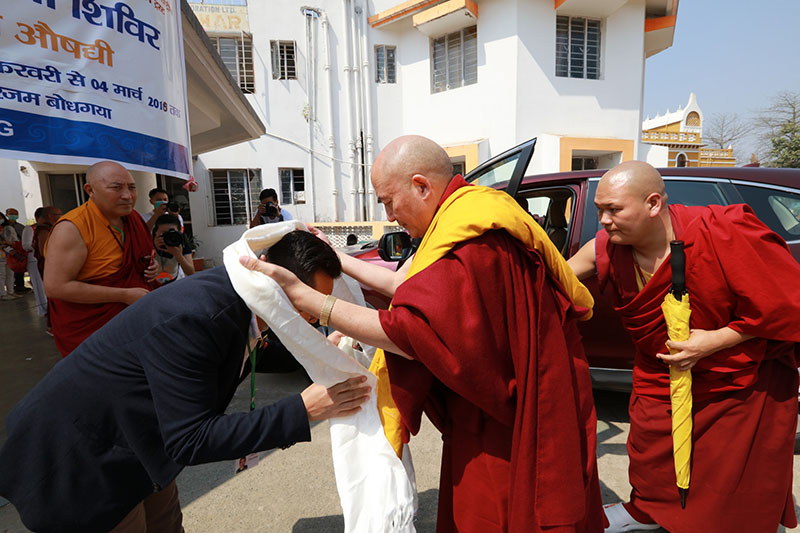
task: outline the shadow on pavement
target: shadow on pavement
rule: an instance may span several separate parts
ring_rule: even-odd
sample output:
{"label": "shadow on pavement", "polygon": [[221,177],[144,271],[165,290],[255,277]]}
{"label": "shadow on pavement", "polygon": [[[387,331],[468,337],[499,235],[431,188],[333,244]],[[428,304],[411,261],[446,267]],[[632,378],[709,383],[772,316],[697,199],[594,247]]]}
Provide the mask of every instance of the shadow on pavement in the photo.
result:
{"label": "shadow on pavement", "polygon": [[[436,529],[436,520],[438,504],[438,489],[430,489],[419,494],[419,502],[418,511],[414,523],[417,533],[433,533]],[[294,525],[292,529],[292,533],[336,533],[344,531],[344,520],[342,515],[328,515],[328,516],[305,518],[299,519]]]}

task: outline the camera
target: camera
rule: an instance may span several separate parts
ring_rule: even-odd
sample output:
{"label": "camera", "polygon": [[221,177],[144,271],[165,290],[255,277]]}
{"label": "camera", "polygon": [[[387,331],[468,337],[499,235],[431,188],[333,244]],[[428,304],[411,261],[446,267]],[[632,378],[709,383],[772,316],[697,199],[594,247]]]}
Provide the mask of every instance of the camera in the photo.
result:
{"label": "camera", "polygon": [[178,203],[175,201],[170,201],[167,203],[167,207],[168,211],[172,212],[176,212],[180,211],[180,207]]}
{"label": "camera", "polygon": [[170,229],[161,234],[165,245],[170,247],[181,246],[183,245],[183,234],[179,231],[175,229]]}
{"label": "camera", "polygon": [[272,202],[268,202],[264,204],[265,208],[265,215],[270,218],[275,218],[279,216],[279,212],[277,206]]}

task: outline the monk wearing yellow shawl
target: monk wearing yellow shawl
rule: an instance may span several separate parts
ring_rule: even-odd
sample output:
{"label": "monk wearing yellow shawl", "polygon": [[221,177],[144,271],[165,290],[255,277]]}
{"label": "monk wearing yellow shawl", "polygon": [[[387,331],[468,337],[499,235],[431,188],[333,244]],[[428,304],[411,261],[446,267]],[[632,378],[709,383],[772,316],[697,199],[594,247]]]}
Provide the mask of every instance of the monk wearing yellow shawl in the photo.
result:
{"label": "monk wearing yellow shawl", "polygon": [[[412,135],[392,141],[376,158],[371,181],[390,221],[397,221],[414,237],[423,237],[404,282],[393,288],[388,270],[382,278],[394,293],[391,310],[377,312],[323,296],[273,265],[248,260],[244,263],[277,279],[297,309],[322,317],[320,321],[367,344],[380,347],[372,368],[379,376],[379,401],[387,437],[399,454],[404,436],[418,432],[423,410],[443,435],[443,450],[437,531],[481,532],[602,531],[604,523],[595,458],[596,424],[589,373],[575,321],[590,316],[592,299],[536,222],[506,193],[467,184],[461,176],[452,177],[452,166],[445,151],[429,139]],[[343,261],[344,271],[363,279],[353,258]]]}

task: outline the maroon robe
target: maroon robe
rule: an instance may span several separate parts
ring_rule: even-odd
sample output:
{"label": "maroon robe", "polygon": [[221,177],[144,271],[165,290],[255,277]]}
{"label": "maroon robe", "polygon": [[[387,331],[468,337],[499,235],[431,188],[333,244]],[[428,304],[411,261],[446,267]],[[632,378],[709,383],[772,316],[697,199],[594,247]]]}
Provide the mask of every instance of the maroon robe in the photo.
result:
{"label": "maroon robe", "polygon": [[423,409],[443,435],[443,447],[437,531],[483,532],[602,531],[604,522],[596,463],[596,421],[589,373],[576,325],[575,310],[557,283],[550,276],[540,255],[528,250],[504,231],[496,230],[459,244],[437,262],[405,281],[395,292],[391,311],[380,311],[381,325],[391,340],[414,360],[386,353],[393,397],[411,434],[418,433]]}
{"label": "maroon robe", "polygon": [[693,368],[693,444],[691,480],[685,511],[680,508],[672,452],[668,367],[655,354],[666,353],[667,331],[660,305],[672,282],[669,261],[665,261],[639,293],[630,246],[611,245],[605,231],[598,232],[595,247],[600,288],[609,291],[636,348],[630,411],[631,425],[628,443],[632,492],[629,512],[640,521],[654,521],[671,532],[774,531],[780,522],[789,528],[797,525],[791,496],[794,436],[798,409],[798,343],[800,339],[800,267],[790,254],[784,241],[759,221],[747,205],[696,207],[674,206],[669,207],[676,238],[685,241],[687,290],[690,296],[692,329],[715,330],[726,326],[755,338],[701,359]]}
{"label": "maroon robe", "polygon": [[[82,342],[125,308],[126,304],[119,302],[97,303],[87,304],[67,301],[55,298],[48,298],[49,314],[53,329],[56,346],[64,357],[70,353]],[[149,230],[139,214],[134,210],[130,215],[123,217],[124,228],[123,261],[119,270],[105,277],[82,281],[89,284],[111,287],[129,288],[140,287],[150,289],[151,287],[144,277],[144,272],[149,264],[153,247]]]}

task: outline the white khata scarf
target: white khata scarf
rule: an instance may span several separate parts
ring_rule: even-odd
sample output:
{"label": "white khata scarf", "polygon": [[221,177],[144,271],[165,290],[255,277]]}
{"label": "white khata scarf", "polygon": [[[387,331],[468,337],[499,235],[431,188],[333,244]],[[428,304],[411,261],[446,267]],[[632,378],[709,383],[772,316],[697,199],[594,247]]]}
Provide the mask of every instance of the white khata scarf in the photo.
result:
{"label": "white khata scarf", "polygon": [[[353,358],[352,339],[344,338],[340,346],[345,346],[345,351],[336,347],[301,317],[277,283],[268,276],[247,269],[238,262],[241,256],[255,257],[255,253],[269,247],[291,231],[307,229],[299,220],[278,223],[261,225],[246,231],[239,240],[226,247],[223,252],[223,261],[235,291],[253,312],[264,320],[305,369],[313,381],[327,387],[358,375],[365,375],[371,388],[370,398],[355,415],[330,420],[332,452],[336,481],[347,532],[394,532],[403,533],[415,531],[413,521],[416,508],[416,490],[410,454],[404,453],[402,462],[397,456],[385,436],[377,408],[376,377]],[[362,305],[364,301],[358,282],[345,274],[335,280],[333,295],[338,298]]]}

